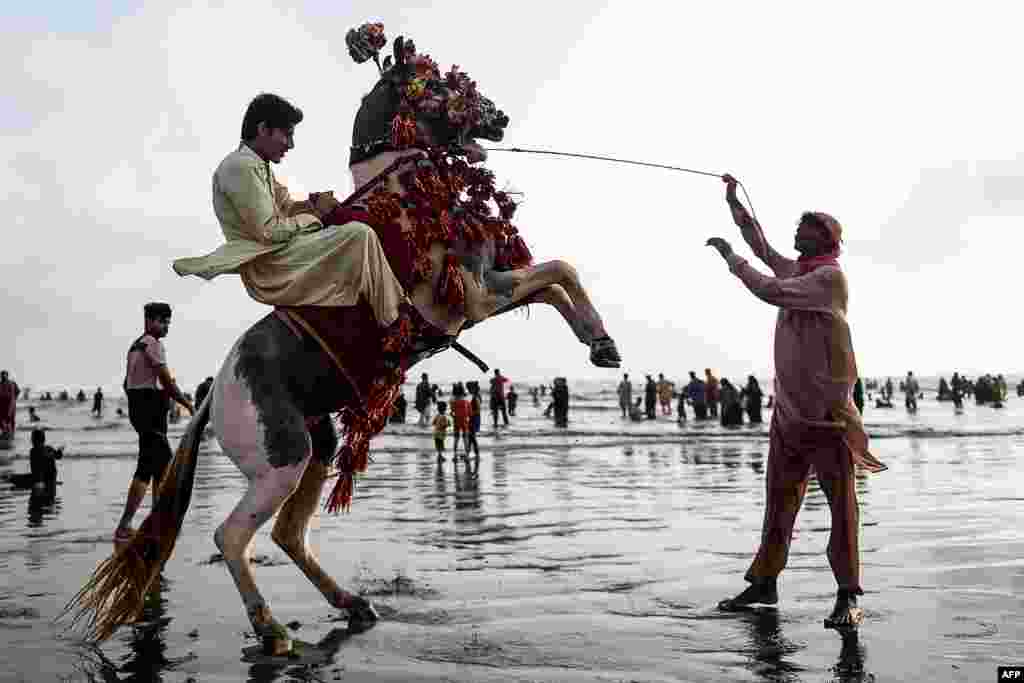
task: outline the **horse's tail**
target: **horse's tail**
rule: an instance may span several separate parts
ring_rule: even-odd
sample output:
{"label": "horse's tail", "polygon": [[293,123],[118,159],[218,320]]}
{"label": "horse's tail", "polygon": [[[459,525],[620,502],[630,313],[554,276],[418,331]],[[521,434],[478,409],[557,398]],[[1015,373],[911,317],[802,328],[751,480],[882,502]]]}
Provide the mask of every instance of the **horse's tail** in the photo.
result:
{"label": "horse's tail", "polygon": [[161,480],[155,505],[130,542],[116,549],[113,555],[98,566],[87,583],[65,607],[58,619],[70,615],[72,627],[84,621],[86,639],[104,641],[121,625],[136,620],[142,613],[146,594],[157,579],[164,564],[171,556],[190,502],[200,442],[210,416],[211,391],[191,420],[180,441],[176,453]]}

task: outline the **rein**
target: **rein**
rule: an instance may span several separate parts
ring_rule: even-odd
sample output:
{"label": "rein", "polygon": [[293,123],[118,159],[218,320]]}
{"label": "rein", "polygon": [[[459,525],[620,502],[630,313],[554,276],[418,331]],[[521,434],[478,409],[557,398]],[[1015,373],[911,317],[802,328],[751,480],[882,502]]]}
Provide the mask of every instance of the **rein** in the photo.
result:
{"label": "rein", "polygon": [[[515,147],[509,148],[500,148],[484,147],[487,151],[535,154],[567,157],[616,163],[662,169],[724,179],[724,175],[717,173],[676,166],[597,155]],[[737,184],[742,190],[755,222],[757,218],[748,193],[743,183],[737,180]]]}

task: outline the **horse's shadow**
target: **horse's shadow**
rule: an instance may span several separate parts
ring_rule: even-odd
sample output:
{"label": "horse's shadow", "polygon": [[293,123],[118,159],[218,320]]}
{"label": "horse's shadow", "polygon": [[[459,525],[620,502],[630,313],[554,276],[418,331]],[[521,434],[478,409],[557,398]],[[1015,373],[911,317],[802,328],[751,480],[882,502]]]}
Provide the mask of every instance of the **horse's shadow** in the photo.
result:
{"label": "horse's shadow", "polygon": [[357,631],[347,628],[335,628],[330,631],[317,644],[293,639],[293,650],[289,655],[273,657],[262,654],[262,645],[255,645],[243,649],[242,661],[250,664],[248,680],[252,683],[270,683],[283,680],[307,680],[310,674],[310,669],[322,669],[334,663],[335,657],[342,647]]}
{"label": "horse's shadow", "polygon": [[173,671],[181,665],[197,659],[192,653],[179,657],[168,657],[167,631],[172,619],[167,613],[168,603],[166,593],[172,582],[161,574],[144,598],[143,608],[138,620],[122,627],[118,638],[130,648],[130,654],[119,658],[119,663],[112,660],[97,643],[88,641],[80,643],[82,659],[75,668],[90,681],[151,681],[162,680],[165,673]]}

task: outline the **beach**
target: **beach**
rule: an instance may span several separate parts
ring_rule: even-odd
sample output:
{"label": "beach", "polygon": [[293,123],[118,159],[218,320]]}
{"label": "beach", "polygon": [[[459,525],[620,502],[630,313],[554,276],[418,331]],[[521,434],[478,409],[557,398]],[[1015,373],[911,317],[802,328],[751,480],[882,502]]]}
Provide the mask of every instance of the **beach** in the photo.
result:
{"label": "beach", "polygon": [[[266,524],[253,545],[256,580],[279,621],[292,625],[294,638],[311,644],[298,659],[261,657],[230,575],[218,556],[211,536],[241,496],[246,482],[211,438],[202,446],[193,498],[177,547],[139,624],[122,627],[108,642],[93,647],[54,619],[112,549],[111,538],[135,464],[136,436],[108,399],[105,419],[89,417],[90,404],[19,402],[16,458],[0,471],[27,471],[27,405],[37,405],[51,445],[68,449],[59,466],[60,486],[53,504],[33,506],[27,492],[0,486],[0,625],[2,681],[681,681],[995,681],[997,665],[1024,664],[1024,400],[1013,395],[1002,410],[968,403],[960,415],[928,390],[917,415],[868,407],[865,416],[874,454],[890,467],[885,473],[858,476],[865,620],[856,639],[822,628],[836,589],[825,555],[830,515],[823,495],[813,480],[795,531],[789,566],[780,578],[780,603],[739,613],[719,613],[715,603],[739,590],[760,536],[768,424],[726,430],[715,423],[631,422],[620,419],[612,381],[571,381],[570,428],[556,430],[521,387],[519,408],[510,428],[493,433],[485,406],[479,465],[437,463],[429,430],[417,427],[411,406],[408,425],[391,425],[373,443],[370,470],[357,484],[351,513],[316,515],[310,540],[323,565],[342,586],[370,597],[382,617],[373,629],[356,635],[272,541]],[[185,428],[185,420],[171,427],[172,446]]]}

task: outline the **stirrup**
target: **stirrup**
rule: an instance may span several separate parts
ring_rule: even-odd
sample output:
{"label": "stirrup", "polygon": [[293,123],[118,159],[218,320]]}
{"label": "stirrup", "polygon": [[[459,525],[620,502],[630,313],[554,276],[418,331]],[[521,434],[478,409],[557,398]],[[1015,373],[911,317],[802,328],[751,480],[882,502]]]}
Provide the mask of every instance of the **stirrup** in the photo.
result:
{"label": "stirrup", "polygon": [[590,354],[590,360],[595,366],[609,368],[616,368],[620,367],[621,361],[621,357],[613,340],[608,335],[594,340],[590,344],[591,351]]}

